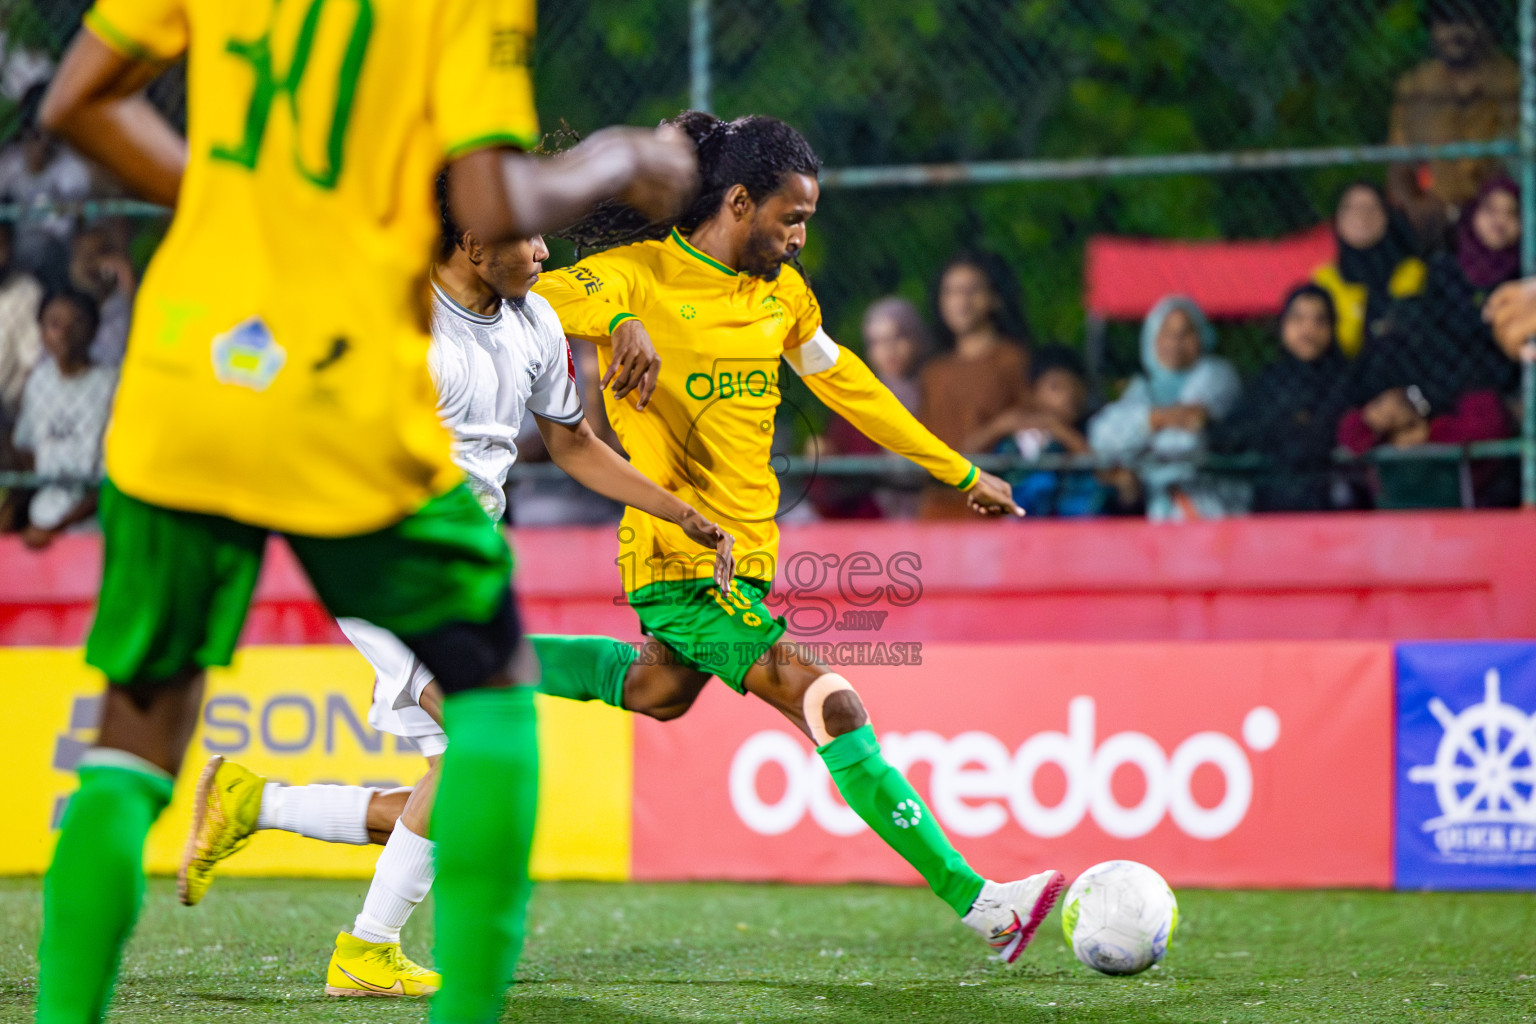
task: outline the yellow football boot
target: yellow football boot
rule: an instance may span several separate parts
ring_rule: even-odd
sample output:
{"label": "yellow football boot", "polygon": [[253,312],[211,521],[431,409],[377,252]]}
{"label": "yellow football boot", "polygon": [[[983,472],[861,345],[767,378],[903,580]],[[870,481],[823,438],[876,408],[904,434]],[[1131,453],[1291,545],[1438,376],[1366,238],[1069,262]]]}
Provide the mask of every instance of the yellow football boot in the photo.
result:
{"label": "yellow football boot", "polygon": [[191,826],[178,875],[179,898],[184,905],[193,906],[201,900],[212,882],[214,865],[246,846],[256,828],[266,778],[215,755],[205,766],[197,784]]}
{"label": "yellow football boot", "polygon": [[418,965],[403,954],[399,943],[378,943],[368,942],[343,931],[338,934],[335,949],[329,963],[325,992],[328,996],[349,997],[357,996],[406,997],[430,996],[440,988],[442,979],[439,973]]}

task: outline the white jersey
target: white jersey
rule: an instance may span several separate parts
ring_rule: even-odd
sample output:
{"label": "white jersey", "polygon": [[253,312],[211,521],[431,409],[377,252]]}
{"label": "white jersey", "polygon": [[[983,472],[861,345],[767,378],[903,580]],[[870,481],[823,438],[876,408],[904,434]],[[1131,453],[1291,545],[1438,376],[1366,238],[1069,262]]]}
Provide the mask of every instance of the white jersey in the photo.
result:
{"label": "white jersey", "polygon": [[494,316],[481,316],[459,305],[434,281],[434,307],[428,363],[439,395],[439,415],[453,434],[453,461],[465,471],[471,489],[489,515],[498,522],[507,510],[503,484],[517,456],[515,440],[526,411],[567,425],[580,422],[583,412],[571,354],[560,321],[546,299],[531,293],[521,303],[505,302]]}
{"label": "white jersey", "polygon": [[[532,293],[521,303],[504,302],[495,316],[481,316],[459,305],[433,281],[434,303],[429,365],[439,396],[439,415],[453,434],[453,460],[464,470],[473,493],[491,517],[499,521],[507,506],[503,486],[517,455],[515,440],[526,411],[567,425],[579,422],[583,415],[572,356],[559,319],[547,301]],[[376,671],[369,721],[375,729],[410,739],[424,755],[433,756],[446,750],[446,737],[435,721],[419,706],[420,694],[433,677],[417,656],[393,634],[364,620],[339,619],[342,630]]]}

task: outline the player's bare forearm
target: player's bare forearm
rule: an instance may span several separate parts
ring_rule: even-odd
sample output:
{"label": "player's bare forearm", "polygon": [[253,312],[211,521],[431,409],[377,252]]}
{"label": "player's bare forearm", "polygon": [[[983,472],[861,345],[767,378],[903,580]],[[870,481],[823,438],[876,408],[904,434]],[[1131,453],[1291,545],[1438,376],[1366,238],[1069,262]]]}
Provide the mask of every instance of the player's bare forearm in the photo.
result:
{"label": "player's bare forearm", "polygon": [[78,151],[102,165],[142,198],[169,206],[175,205],[187,159],[186,142],[140,93],[143,87],[162,70],[157,64],[123,57],[88,30],[79,32],[51,82],[39,112],[43,128],[67,140]]}
{"label": "player's bare forearm", "polygon": [[571,426],[536,417],[536,421],[553,462],[580,484],[610,499],[680,526],[695,543],[715,550],[714,574],[716,582],[722,589],[729,590],[734,573],[733,538],[721,528],[703,517],[691,505],[651,481],[599,438],[584,419]]}
{"label": "player's bare forearm", "polygon": [[460,223],[484,243],[491,244],[550,232],[579,220],[599,202],[617,197],[658,221],[680,210],[696,190],[697,170],[693,144],[676,129],[647,130],[618,128],[598,131],[576,148],[554,157],[542,158],[505,150],[487,150],[470,153],[454,161],[450,178],[450,202]]}
{"label": "player's bare forearm", "polygon": [[584,419],[570,426],[536,416],[536,421],[552,461],[564,472],[583,486],[610,499],[671,522],[677,522],[694,510],[686,502],[652,482],[599,438]]}

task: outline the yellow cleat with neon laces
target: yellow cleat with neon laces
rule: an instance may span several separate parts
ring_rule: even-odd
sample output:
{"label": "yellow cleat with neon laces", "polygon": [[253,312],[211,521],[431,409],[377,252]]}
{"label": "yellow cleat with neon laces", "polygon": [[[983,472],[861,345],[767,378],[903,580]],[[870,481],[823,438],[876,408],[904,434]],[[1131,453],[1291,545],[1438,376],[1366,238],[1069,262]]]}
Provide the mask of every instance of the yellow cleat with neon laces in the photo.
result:
{"label": "yellow cleat with neon laces", "polygon": [[214,865],[245,847],[256,828],[266,779],[237,764],[215,755],[205,766],[197,784],[191,827],[178,875],[179,900],[186,906],[194,906],[202,899],[212,882]]}
{"label": "yellow cleat with neon laces", "polygon": [[357,996],[402,997],[430,996],[441,987],[441,975],[417,964],[404,955],[398,943],[373,943],[358,938],[345,931],[337,935],[336,946],[329,964],[325,992],[328,996],[347,997]]}

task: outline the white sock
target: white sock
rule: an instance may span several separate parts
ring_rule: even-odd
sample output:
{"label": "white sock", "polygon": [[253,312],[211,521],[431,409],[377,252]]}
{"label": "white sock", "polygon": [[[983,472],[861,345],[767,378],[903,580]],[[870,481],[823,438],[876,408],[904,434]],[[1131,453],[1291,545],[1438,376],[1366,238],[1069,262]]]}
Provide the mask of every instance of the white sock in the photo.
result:
{"label": "white sock", "polygon": [[385,943],[399,942],[402,928],[412,912],[429,891],[435,876],[434,843],[410,830],[402,820],[397,822],[377,862],[374,875],[361,912],[357,917],[350,933],[366,942]]}
{"label": "white sock", "polygon": [[256,828],[261,829],[280,829],[328,842],[366,846],[370,841],[367,826],[367,810],[375,789],[353,786],[329,785],[286,786],[277,783],[265,783]]}

